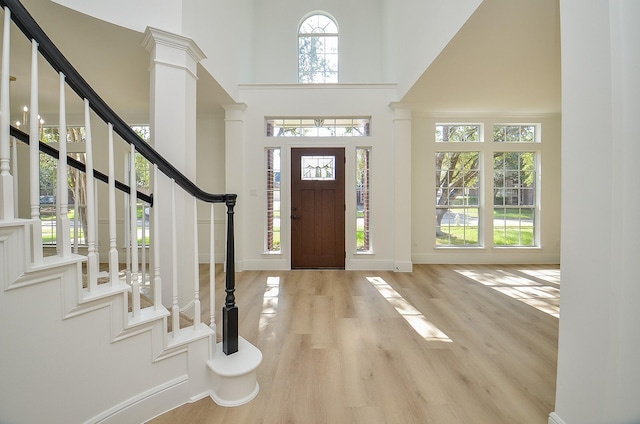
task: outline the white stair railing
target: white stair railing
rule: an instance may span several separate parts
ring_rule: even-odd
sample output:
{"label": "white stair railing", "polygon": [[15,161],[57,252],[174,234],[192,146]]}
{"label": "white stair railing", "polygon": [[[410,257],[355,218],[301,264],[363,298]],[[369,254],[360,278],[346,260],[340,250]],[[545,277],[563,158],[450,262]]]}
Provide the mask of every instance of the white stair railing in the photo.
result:
{"label": "white stair railing", "polygon": [[197,199],[193,196],[193,207],[194,239],[193,255],[194,275],[194,329],[198,329],[200,327],[201,319],[200,288],[199,283],[199,259],[198,236],[198,222],[197,203]]}
{"label": "white stair railing", "polygon": [[138,272],[138,252],[137,229],[137,201],[136,180],[135,157],[135,146],[130,144],[129,171],[130,171],[129,180],[129,185],[130,189],[129,198],[130,236],[131,260],[132,308],[132,313],[134,317],[140,316],[140,284]]}
{"label": "white stair railing", "polygon": [[[135,133],[98,95],[71,65],[17,0],[0,0],[5,13],[3,34],[2,73],[0,80],[0,136],[0,219],[9,220],[17,216],[17,182],[16,173],[18,150],[14,143],[12,152],[10,145],[11,134],[22,142],[29,142],[29,195],[30,217],[32,221],[31,262],[38,264],[43,260],[43,235],[40,211],[40,150],[60,159],[56,200],[57,219],[55,223],[58,257],[80,252],[82,216],[86,216],[84,235],[87,252],[87,291],[91,299],[108,291],[98,287],[99,268],[98,241],[98,206],[97,185],[99,179],[108,183],[109,240],[108,245],[109,278],[111,285],[120,288],[119,247],[127,249],[127,276],[133,292],[132,316],[141,315],[140,285],[151,281],[154,310],[162,311],[159,245],[159,215],[153,210],[151,241],[152,259],[148,269],[146,254],[147,245],[145,204],[143,202],[141,258],[138,257],[138,212],[137,199],[140,197],[151,206],[152,198],[136,191],[135,160],[136,150],[154,166],[154,195],[158,196],[157,185],[158,177],[162,172],[171,182],[171,207],[171,216],[176,217],[176,184],[193,199],[193,237],[194,299],[180,299],[176,243],[171,243],[173,262],[171,314],[174,337],[180,329],[180,304],[194,304],[194,327],[201,327],[201,305],[199,280],[198,223],[197,202],[202,201],[210,204],[210,308],[209,327],[216,332],[215,295],[214,203],[225,203],[227,207],[227,269],[225,306],[222,318],[231,337],[223,338],[225,346],[224,353],[230,355],[237,350],[237,308],[235,304],[234,254],[233,239],[233,211],[237,195],[206,193],[198,187],[167,160],[146,144]],[[10,36],[12,20],[31,43],[31,87],[29,111],[29,135],[11,127],[9,85],[10,79]],[[40,59],[45,59],[59,75],[60,101],[59,118],[60,148],[57,153],[48,145],[40,145],[41,131],[38,64]],[[85,164],[67,156],[67,126],[65,88],[71,88],[84,103]],[[94,169],[92,114],[109,126],[109,171],[107,176]],[[114,133],[131,146],[130,184],[125,190],[115,177],[115,147]],[[75,184],[75,208],[73,244],[70,233],[67,175],[69,165],[84,172],[86,196],[83,206],[80,201],[80,184]],[[122,230],[116,219],[117,201],[115,189],[129,193],[124,198],[125,208],[124,243],[118,241],[118,229]],[[177,235],[175,217],[170,224],[174,241]],[[78,182],[81,172],[74,171]]]}
{"label": "white stair railing", "polygon": [[108,261],[110,278],[110,282],[112,286],[116,285],[119,275],[119,264],[117,244],[116,201],[115,172],[114,140],[113,135],[113,126],[110,122],[108,125],[108,139],[109,147],[108,151],[109,159],[109,175],[108,192],[109,214],[109,250]]}
{"label": "white stair railing", "polygon": [[81,211],[80,213],[79,194],[79,184],[80,172],[76,169],[74,169],[75,184],[74,185],[74,222],[73,253],[78,255],[79,251],[79,233],[80,219]]}
{"label": "white stair railing", "polygon": [[[160,268],[160,249],[159,251],[160,241],[159,220],[155,209],[151,209],[152,237],[153,242],[151,246],[153,254],[153,301],[154,307],[157,311],[162,305],[162,294],[161,290],[162,286],[162,282]],[[158,194],[158,165],[153,165],[153,192]]]}
{"label": "white stair railing", "polygon": [[97,290],[97,282],[99,265],[98,260],[98,255],[96,247],[96,223],[97,219],[96,198],[94,175],[92,171],[94,169],[91,125],[89,101],[84,98],[85,124],[85,132],[86,136],[85,145],[86,182],[87,198],[86,212],[87,222],[87,232],[86,236],[87,244],[87,286],[90,292]]}
{"label": "white stair railing", "polygon": [[171,311],[172,321],[172,332],[175,337],[179,330],[180,316],[179,299],[178,276],[177,247],[177,242],[176,244],[177,237],[176,208],[175,185],[175,181],[171,178],[171,208],[172,224],[171,222],[172,246],[172,307]]}
{"label": "white stair railing", "polygon": [[139,270],[141,286],[141,290],[147,290],[146,293],[148,296],[148,287],[147,256],[146,254],[147,250],[146,231],[147,225],[146,212],[146,203],[143,202],[141,206],[142,207],[141,216],[141,233],[140,256],[140,266]]}
{"label": "white stair railing", "polygon": [[10,159],[11,155],[9,146],[10,140],[10,115],[4,111],[10,110],[10,95],[9,91],[10,81],[10,41],[11,13],[8,7],[4,7],[4,14],[3,43],[0,84],[0,122],[0,220],[10,220],[14,218],[14,194],[17,190],[14,189],[14,184],[10,170]]}
{"label": "white stair railing", "polygon": [[32,262],[36,263],[40,263],[43,257],[42,240],[42,224],[40,218],[40,197],[39,176],[40,172],[39,155],[39,123],[40,117],[38,113],[39,108],[38,103],[38,43],[32,39],[31,42],[31,89],[29,113],[30,113],[30,135],[30,197],[31,217],[34,221],[32,227]]}
{"label": "white stair railing", "polygon": [[216,316],[215,312],[216,308],[215,280],[216,276],[215,261],[215,242],[214,204],[210,204],[210,240],[209,271],[209,282],[210,296],[209,300],[210,306],[210,327],[214,334],[212,341],[212,347],[210,350],[211,359],[216,349],[217,339],[217,335]]}
{"label": "white stair railing", "polygon": [[66,82],[64,74],[60,71],[60,95],[59,118],[59,152],[56,205],[58,211],[57,215],[56,230],[56,243],[58,255],[64,257],[71,256],[70,225],[68,214],[68,188],[67,141],[66,108],[65,95]]}

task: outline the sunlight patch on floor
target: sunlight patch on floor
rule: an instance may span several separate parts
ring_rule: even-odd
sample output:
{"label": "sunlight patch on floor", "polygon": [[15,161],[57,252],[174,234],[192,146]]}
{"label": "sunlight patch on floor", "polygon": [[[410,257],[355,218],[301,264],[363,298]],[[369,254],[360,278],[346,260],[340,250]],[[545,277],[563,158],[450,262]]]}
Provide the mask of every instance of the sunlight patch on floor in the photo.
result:
{"label": "sunlight patch on floor", "polygon": [[560,283],[560,269],[556,268],[552,269],[520,269],[519,271],[528,275],[535,278],[559,285]]}
{"label": "sunlight patch on floor", "polygon": [[278,306],[280,287],[280,277],[267,277],[265,292],[263,298],[263,306],[259,320],[259,331],[264,332],[267,338],[270,336],[267,330],[271,322],[276,316],[278,310]]}
{"label": "sunlight patch on floor", "polygon": [[427,320],[425,316],[405,299],[381,277],[366,277],[369,282],[396,310],[419,335],[428,341],[452,342],[452,340],[434,324]]}
{"label": "sunlight patch on floor", "polygon": [[518,272],[531,276],[529,278],[503,270],[487,270],[459,269],[455,271],[462,275],[508,296],[518,300],[554,317],[559,318],[560,310],[560,270],[553,268],[547,269],[519,269]]}

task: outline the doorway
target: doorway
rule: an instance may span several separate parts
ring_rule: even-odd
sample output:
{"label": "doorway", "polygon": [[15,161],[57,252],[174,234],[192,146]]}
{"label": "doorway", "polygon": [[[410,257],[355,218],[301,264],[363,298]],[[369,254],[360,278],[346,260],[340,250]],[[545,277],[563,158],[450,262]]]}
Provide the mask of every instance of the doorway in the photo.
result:
{"label": "doorway", "polygon": [[291,225],[292,269],[309,268],[345,268],[345,148],[292,148],[291,153]]}

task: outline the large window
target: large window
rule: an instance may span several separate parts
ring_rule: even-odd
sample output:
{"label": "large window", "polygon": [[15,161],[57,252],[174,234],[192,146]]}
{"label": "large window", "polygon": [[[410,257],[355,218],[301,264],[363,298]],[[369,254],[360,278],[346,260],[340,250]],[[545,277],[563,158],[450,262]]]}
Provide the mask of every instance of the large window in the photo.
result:
{"label": "large window", "polygon": [[530,247],[537,246],[536,232],[539,193],[537,193],[537,178],[540,158],[536,144],[540,142],[539,124],[498,124],[488,125],[472,123],[456,123],[452,124],[436,124],[435,129],[435,184],[435,234],[437,246],[465,246]]}
{"label": "large window", "polygon": [[478,186],[479,174],[479,152],[464,152],[447,151],[436,153],[436,237],[438,245],[449,246],[477,246],[479,242],[478,236],[479,220]]}
{"label": "large window", "polygon": [[532,152],[495,152],[494,157],[494,236],[493,243],[497,246],[535,246],[535,241],[534,235],[536,187],[536,155]]}
{"label": "large window", "polygon": [[334,20],[323,14],[315,14],[305,19],[299,27],[298,50],[298,74],[300,83],[338,83],[338,28]]}

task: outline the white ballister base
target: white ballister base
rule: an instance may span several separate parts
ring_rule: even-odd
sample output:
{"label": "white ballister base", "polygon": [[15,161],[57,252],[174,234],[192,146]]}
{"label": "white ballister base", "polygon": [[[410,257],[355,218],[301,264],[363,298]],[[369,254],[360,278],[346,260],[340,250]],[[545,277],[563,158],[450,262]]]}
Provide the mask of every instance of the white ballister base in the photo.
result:
{"label": "white ballister base", "polygon": [[208,366],[214,374],[214,387],[211,393],[211,397],[218,405],[228,407],[239,406],[247,403],[257,396],[259,388],[256,376],[256,370],[262,360],[262,352],[243,338],[239,336],[238,345],[238,352],[227,356],[222,350],[222,342],[216,344],[216,351],[212,360],[208,361]]}

